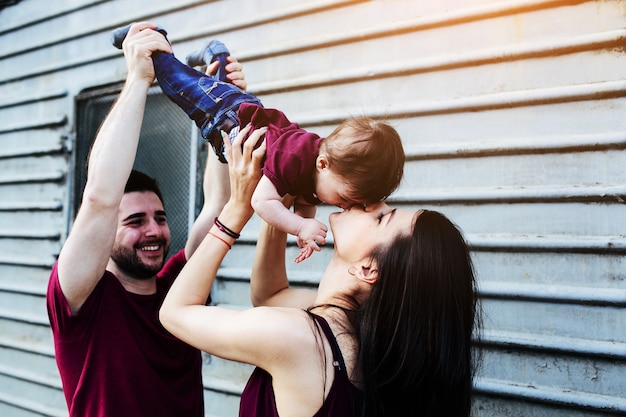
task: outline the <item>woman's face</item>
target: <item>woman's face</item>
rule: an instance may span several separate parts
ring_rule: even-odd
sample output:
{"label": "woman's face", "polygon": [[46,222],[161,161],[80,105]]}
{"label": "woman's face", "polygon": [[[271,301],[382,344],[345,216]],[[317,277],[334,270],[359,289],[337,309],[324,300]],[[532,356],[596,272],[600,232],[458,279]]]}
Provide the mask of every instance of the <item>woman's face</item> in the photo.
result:
{"label": "woman's face", "polygon": [[407,210],[393,209],[384,203],[375,203],[364,208],[360,206],[354,206],[341,212],[331,214],[329,220],[334,239],[335,251],[347,261],[356,262],[368,257],[375,247],[389,243],[399,234],[409,234],[412,228],[416,212]]}

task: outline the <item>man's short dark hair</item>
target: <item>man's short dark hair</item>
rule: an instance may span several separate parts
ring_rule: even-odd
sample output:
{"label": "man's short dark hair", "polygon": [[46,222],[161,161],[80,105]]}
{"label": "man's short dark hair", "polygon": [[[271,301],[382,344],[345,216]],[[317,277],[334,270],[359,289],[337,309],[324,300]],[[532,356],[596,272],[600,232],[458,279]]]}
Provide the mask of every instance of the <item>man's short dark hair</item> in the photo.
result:
{"label": "man's short dark hair", "polygon": [[150,191],[155,193],[163,204],[163,198],[159,187],[157,181],[153,178],[142,172],[133,169],[126,184],[125,188],[124,193],[135,192]]}

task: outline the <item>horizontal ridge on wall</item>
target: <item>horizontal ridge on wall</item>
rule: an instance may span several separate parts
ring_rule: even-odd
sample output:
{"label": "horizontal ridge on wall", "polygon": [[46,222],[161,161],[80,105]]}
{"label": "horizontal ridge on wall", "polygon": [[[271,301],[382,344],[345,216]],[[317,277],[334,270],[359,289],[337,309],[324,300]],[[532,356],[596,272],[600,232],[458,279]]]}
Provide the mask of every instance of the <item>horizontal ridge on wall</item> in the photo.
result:
{"label": "horizontal ridge on wall", "polygon": [[34,372],[29,372],[22,369],[14,368],[0,365],[0,374],[8,376],[12,378],[29,382],[34,384],[41,385],[57,389],[61,389],[60,381],[56,378],[51,378],[42,376],[38,373]]}
{"label": "horizontal ridge on wall", "polygon": [[536,351],[541,351],[561,354],[603,358],[624,361],[626,360],[626,343],[565,337],[554,335],[534,334],[513,332],[492,330],[483,330],[480,339],[479,344],[483,346],[492,346],[517,350],[521,348]]}
{"label": "horizontal ridge on wall", "polygon": [[383,118],[387,120],[398,118],[449,114],[514,108],[518,107],[535,106],[593,100],[602,100],[626,97],[626,80],[593,83],[581,85],[553,87],[488,94],[469,97],[438,100],[399,102],[388,103],[384,109],[363,107],[335,109],[329,111],[295,115],[290,118],[303,126],[332,125],[340,123],[345,119],[347,114],[358,114],[375,118]]}
{"label": "horizontal ridge on wall", "polygon": [[[117,19],[115,23],[108,22],[100,25],[93,25],[83,26],[78,30],[73,33],[56,35],[56,33],[49,34],[45,39],[37,39],[33,45],[29,47],[20,46],[20,48],[0,54],[0,59],[2,59],[37,50],[43,49],[69,41],[91,35],[106,30],[111,30],[120,26]],[[131,16],[124,15],[125,19],[123,24],[136,21],[150,20],[155,16],[166,15],[174,12],[206,3],[206,0],[193,0],[189,1],[179,0],[171,4],[158,8],[150,8],[150,13],[143,13],[135,15],[133,19]],[[110,2],[110,0],[97,0],[75,7],[69,7],[62,11],[50,13],[48,15],[23,23],[19,23],[9,27],[0,32],[0,35],[20,29],[24,26],[32,26],[39,23],[48,22],[58,17],[71,14],[78,11],[97,5],[100,3]]]}
{"label": "horizontal ridge on wall", "polygon": [[0,336],[0,347],[36,355],[48,357],[54,359],[55,353],[53,345],[49,343],[33,343],[26,340],[23,337],[15,338],[8,337],[4,334]]}
{"label": "horizontal ridge on wall", "polygon": [[32,94],[26,94],[10,97],[3,97],[0,101],[0,109],[5,108],[14,107],[20,105],[35,103],[50,100],[67,97],[69,93],[68,90],[63,90],[39,92]]}
{"label": "horizontal ridge on wall", "polygon": [[53,117],[45,118],[38,118],[34,120],[30,120],[27,122],[23,122],[17,123],[13,125],[5,125],[0,128],[0,134],[29,130],[50,128],[59,127],[63,126],[67,124],[68,120],[67,116],[63,115]]}
{"label": "horizontal ridge on wall", "polygon": [[48,270],[52,268],[56,260],[56,259],[52,257],[46,260],[39,257],[14,257],[16,256],[6,257],[0,256],[0,265],[8,265],[40,268]]}
{"label": "horizontal ridge on wall", "polygon": [[549,386],[544,386],[516,384],[509,381],[498,380],[483,378],[478,378],[475,382],[474,389],[476,393],[486,395],[509,398],[515,398],[527,401],[542,403],[550,405],[561,406],[581,410],[587,410],[622,415],[626,412],[626,398],[616,397],[569,390],[563,390]]}
{"label": "horizontal ridge on wall", "polygon": [[[431,57],[397,61],[389,63],[341,71],[336,69],[331,73],[284,80],[252,86],[251,92],[258,95],[270,94],[275,91],[296,90],[321,86],[347,83],[375,78],[386,78],[419,73],[432,72],[455,68],[471,67],[499,62],[506,62],[538,57],[560,55],[587,50],[598,50],[613,47],[617,47],[626,40],[626,30],[615,30],[589,35],[583,35],[569,38],[565,40],[556,40],[552,39],[536,42],[515,45],[507,48],[499,47]],[[241,60],[257,59],[253,56],[248,57],[243,56]],[[289,51],[280,51],[277,55],[284,55]],[[320,49],[330,45],[316,45]]]}
{"label": "horizontal ridge on wall", "polygon": [[65,146],[60,143],[53,145],[27,149],[27,148],[16,149],[12,149],[7,151],[0,151],[0,159],[11,159],[27,157],[35,157],[39,156],[50,155],[63,154],[66,150]]}
{"label": "horizontal ridge on wall", "polygon": [[463,187],[444,189],[400,189],[387,199],[392,202],[407,202],[424,204],[428,203],[449,204],[468,203],[472,204],[499,203],[504,204],[526,202],[538,203],[543,202],[582,202],[626,204],[626,185],[601,185],[579,186],[567,185],[563,186],[531,186],[481,187]]}
{"label": "horizontal ridge on wall", "polygon": [[0,391],[0,402],[26,411],[33,412],[40,415],[50,417],[67,417],[67,411],[62,409],[53,408],[45,406],[35,401],[32,401],[6,394]]}
{"label": "horizontal ridge on wall", "polygon": [[54,182],[62,182],[65,177],[65,173],[61,171],[52,171],[54,172],[42,173],[33,173],[18,175],[6,175],[0,178],[0,185],[17,184],[31,183]]}
{"label": "horizontal ridge on wall", "polygon": [[466,234],[471,250],[476,251],[519,252],[546,252],[585,253],[618,254],[626,253],[626,236],[553,235],[509,234],[492,234]]}
{"label": "horizontal ridge on wall", "polygon": [[[337,45],[358,42],[368,39],[388,37],[401,33],[415,32],[436,27],[452,26],[457,24],[532,11],[582,3],[589,0],[515,0],[511,1],[466,8],[458,8],[451,12],[444,12],[401,21],[376,25],[350,32],[338,32],[325,36],[319,33],[308,42],[300,40],[291,46],[270,47],[265,50],[244,51],[238,52],[238,59],[244,61],[264,58]],[[271,16],[257,17],[239,22],[228,22],[220,26],[213,26],[208,30],[198,33],[193,37],[207,37],[275,21],[282,15],[282,20],[291,17],[294,13],[278,13],[274,12]]]}
{"label": "horizontal ridge on wall", "polygon": [[458,142],[436,143],[426,145],[422,144],[406,144],[405,151],[407,160],[420,160],[466,158],[507,155],[519,155],[593,151],[615,149],[621,150],[626,149],[626,130],[616,132],[602,132],[590,134],[544,135],[536,135],[532,137],[506,138],[488,141],[483,140],[463,143]]}
{"label": "horizontal ridge on wall", "polygon": [[15,201],[11,202],[3,201],[0,202],[0,212],[34,211],[59,211],[63,209],[63,205],[60,201],[56,200],[50,201]]}
{"label": "horizontal ridge on wall", "polygon": [[[403,68],[401,74],[430,71],[489,63],[515,60],[532,57],[570,53],[577,51],[621,46],[626,35],[626,30],[617,30],[603,33],[573,37],[567,40],[553,40],[519,45],[508,48],[493,48],[461,54],[446,55],[428,60],[419,59],[400,62],[394,61],[392,65],[377,66],[362,70],[341,72],[334,68],[332,73],[314,77],[306,77],[251,87],[250,92],[258,95],[269,94],[273,91],[289,89],[309,88],[320,85],[334,84],[362,79],[369,79],[373,77],[398,76],[398,68]],[[322,39],[318,33],[309,43],[299,40],[297,44],[262,50],[242,51],[237,53],[239,61],[247,61],[294,53],[305,50],[326,48],[330,46],[360,41],[370,38],[391,36],[399,32],[416,31],[432,27],[434,23],[426,18],[420,18],[372,29],[336,34]],[[466,17],[457,17],[464,12],[444,13],[432,21],[447,21],[447,25],[473,20],[468,16],[482,16],[483,18],[502,15],[507,10],[511,13],[517,13],[524,9],[531,10],[572,3],[572,1],[515,1],[497,5],[490,11],[484,11],[481,7],[478,13],[465,13]],[[26,70],[0,80],[0,84],[23,79],[119,57],[121,52],[112,48],[110,52],[95,54],[77,59]],[[265,19],[255,20],[244,25],[240,23],[231,23],[222,28],[216,28],[189,36],[179,37],[173,36],[171,40],[174,45],[178,41],[208,36],[213,33],[222,33],[243,27],[252,26],[271,20]],[[309,13],[328,7],[327,3],[340,7],[336,2],[322,2],[322,6],[307,8]],[[299,11],[295,15],[305,14],[306,8]],[[285,17],[292,16],[295,12],[289,12]],[[399,30],[403,25],[408,28]],[[75,37],[87,35],[82,33]]]}
{"label": "horizontal ridge on wall", "polygon": [[51,229],[49,230],[43,230],[39,229],[35,230],[30,230],[16,229],[10,230],[4,229],[0,229],[0,238],[5,239],[17,239],[40,240],[60,240],[61,234],[56,230]]}
{"label": "horizontal ridge on wall", "polygon": [[[496,47],[460,53],[438,55],[433,57],[403,60],[395,60],[390,63],[370,66],[353,68],[346,70],[334,69],[332,73],[327,73],[272,82],[251,86],[250,92],[257,95],[270,94],[277,91],[297,90],[327,85],[332,85],[376,78],[385,78],[418,73],[434,72],[448,69],[468,67],[540,57],[562,55],[576,52],[598,50],[621,46],[626,38],[626,30],[621,29],[587,35],[573,36],[565,40],[559,39],[551,39],[540,41],[517,44],[507,47]],[[237,56],[242,61],[247,61],[284,55],[296,52],[283,46],[270,53],[243,52]],[[318,41],[315,45],[306,49],[321,49],[329,47],[333,44],[325,44]],[[346,42],[333,42],[337,44]]]}
{"label": "horizontal ridge on wall", "polygon": [[[479,292],[482,298],[490,298],[514,300],[525,300],[564,304],[621,307],[626,307],[626,289],[621,290],[614,288],[592,288],[576,286],[553,285],[489,281],[482,281],[479,285]],[[624,352],[626,356],[626,349]]]}
{"label": "horizontal ridge on wall", "polygon": [[302,3],[295,2],[289,6],[263,14],[258,13],[253,15],[253,17],[240,20],[230,20],[224,23],[210,26],[206,29],[194,29],[185,34],[172,36],[172,43],[188,41],[199,38],[209,38],[215,35],[220,35],[225,33],[280,21],[284,21],[296,17],[308,15],[361,3],[366,3],[370,0],[321,0],[316,2],[310,1]]}
{"label": "horizontal ridge on wall", "polygon": [[[81,30],[69,35],[63,35],[35,45],[10,51],[0,55],[0,59],[16,56],[20,54],[46,48],[103,31],[111,31],[123,24],[136,21],[151,20],[156,16],[160,16],[207,3],[202,0],[194,0],[182,3],[177,1],[174,6],[169,5],[165,7],[150,9],[150,13],[143,13],[132,16],[126,16],[122,24],[118,21],[87,30]],[[218,29],[217,33],[222,33],[243,27],[255,25],[307,14],[354,3],[366,1],[367,0],[326,0],[313,3],[307,3],[302,6],[297,6],[261,17],[257,15],[247,23],[242,26],[242,22],[228,25],[228,29],[224,30]],[[32,77],[65,69],[72,68],[121,56],[121,51],[112,48],[107,52],[88,56],[72,61],[66,61],[61,64],[53,64],[46,67],[33,68],[4,79],[0,79],[0,84]],[[168,38],[172,44],[204,36],[206,32],[195,31],[182,36],[168,35]],[[215,26],[212,26],[212,32],[216,32]]]}
{"label": "horizontal ridge on wall", "polygon": [[49,321],[47,315],[29,314],[20,314],[10,310],[0,309],[0,319],[10,320],[11,321],[25,323],[38,326],[42,326],[49,327]]}
{"label": "horizontal ridge on wall", "polygon": [[[35,296],[44,298],[46,295],[46,288],[39,285],[21,283],[21,282],[16,283],[0,282],[0,293],[6,293],[22,295],[29,296]],[[0,346],[2,346],[2,343],[0,339]]]}
{"label": "horizontal ridge on wall", "polygon": [[[26,16],[24,19],[13,22],[0,30],[0,36],[10,32],[22,29],[29,26],[48,21],[61,16],[67,15],[80,10],[102,3],[108,2],[111,0],[82,0],[81,4],[68,5],[64,2],[60,2],[56,3],[61,7],[56,10],[52,7],[54,3],[48,5],[48,7],[37,8],[41,15],[36,16],[30,15]],[[4,58],[1,55],[0,58]]]}

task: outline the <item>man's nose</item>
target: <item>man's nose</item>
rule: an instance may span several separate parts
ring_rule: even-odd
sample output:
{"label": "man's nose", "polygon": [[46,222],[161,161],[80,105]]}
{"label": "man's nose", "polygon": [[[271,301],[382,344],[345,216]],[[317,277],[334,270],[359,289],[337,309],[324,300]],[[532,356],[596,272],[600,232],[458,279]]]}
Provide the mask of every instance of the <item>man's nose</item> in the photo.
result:
{"label": "man's nose", "polygon": [[145,232],[147,236],[157,236],[161,234],[161,229],[160,224],[153,219],[146,224]]}

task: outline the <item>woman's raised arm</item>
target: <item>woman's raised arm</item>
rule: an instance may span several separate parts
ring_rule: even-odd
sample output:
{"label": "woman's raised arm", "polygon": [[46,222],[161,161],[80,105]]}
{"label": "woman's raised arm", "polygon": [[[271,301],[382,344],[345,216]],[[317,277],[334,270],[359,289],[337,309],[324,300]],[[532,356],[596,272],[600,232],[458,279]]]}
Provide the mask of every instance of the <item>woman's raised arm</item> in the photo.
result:
{"label": "woman's raised arm", "polygon": [[[317,292],[310,290],[289,288],[289,284],[286,271],[285,257],[287,234],[266,223],[262,222],[259,234],[255,256],[252,269],[250,284],[250,291],[251,301],[254,306],[277,306],[301,308],[305,309],[313,304]],[[292,205],[294,197],[287,195],[282,202],[288,207]]]}
{"label": "woman's raised arm", "polygon": [[254,150],[254,145],[263,133],[262,129],[252,133],[242,148],[242,140],[249,131],[249,128],[244,128],[232,145],[225,139],[225,146],[229,161],[230,197],[213,225],[185,266],[170,289],[162,305],[159,316],[164,326],[173,334],[185,341],[193,340],[197,329],[202,326],[205,314],[193,314],[198,310],[203,310],[218,270],[224,257],[253,213],[251,205],[251,196],[261,176],[261,162],[265,152],[265,144]]}

